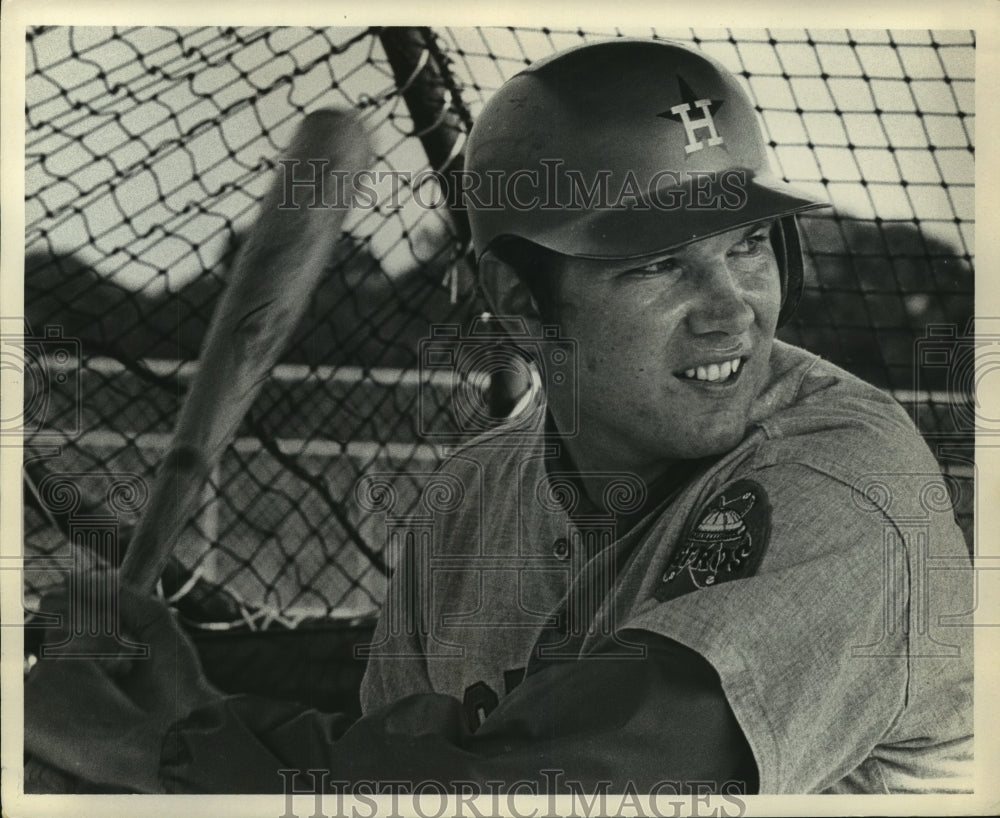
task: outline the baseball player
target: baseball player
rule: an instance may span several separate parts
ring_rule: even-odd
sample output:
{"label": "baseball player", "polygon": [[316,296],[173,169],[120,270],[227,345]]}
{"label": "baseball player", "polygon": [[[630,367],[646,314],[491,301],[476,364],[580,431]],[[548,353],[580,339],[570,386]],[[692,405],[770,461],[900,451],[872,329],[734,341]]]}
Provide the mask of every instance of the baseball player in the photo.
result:
{"label": "baseball player", "polygon": [[[482,290],[513,336],[535,351],[541,384],[505,426],[458,447],[429,485],[423,501],[434,522],[431,540],[416,535],[399,557],[370,654],[359,721],[244,696],[224,697],[203,680],[193,651],[158,602],[124,594],[125,624],[153,647],[153,661],[136,670],[73,662],[73,674],[36,668],[27,687],[30,750],[49,763],[91,779],[147,792],[256,792],[282,789],[281,769],[323,769],[342,781],[435,781],[516,787],[528,781],[545,790],[695,791],[756,793],[966,791],[971,787],[972,640],[961,616],[972,609],[970,563],[935,460],[901,408],[875,388],[774,336],[795,308],[804,275],[795,214],[823,205],[773,175],[752,104],[732,75],[696,50],[663,41],[622,39],[578,47],[535,63],[504,85],[487,104],[469,137],[466,168],[501,184],[471,192],[469,210]],[[72,732],[78,709],[98,715],[86,741]]]}

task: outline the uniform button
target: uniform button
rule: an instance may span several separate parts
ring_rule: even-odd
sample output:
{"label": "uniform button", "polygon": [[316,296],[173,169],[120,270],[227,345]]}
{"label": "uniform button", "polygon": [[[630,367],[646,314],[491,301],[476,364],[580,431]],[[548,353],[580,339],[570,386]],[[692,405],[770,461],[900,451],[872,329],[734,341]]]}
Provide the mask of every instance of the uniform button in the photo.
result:
{"label": "uniform button", "polygon": [[555,540],[552,551],[553,554],[557,559],[564,560],[568,557],[569,551],[569,545],[567,539],[562,537]]}

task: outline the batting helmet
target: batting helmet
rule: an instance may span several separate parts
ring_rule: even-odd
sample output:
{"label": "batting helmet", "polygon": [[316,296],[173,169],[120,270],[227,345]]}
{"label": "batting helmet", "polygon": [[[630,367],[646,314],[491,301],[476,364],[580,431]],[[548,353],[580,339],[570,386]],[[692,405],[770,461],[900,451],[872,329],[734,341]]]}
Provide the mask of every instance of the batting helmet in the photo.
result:
{"label": "batting helmet", "polygon": [[779,219],[772,238],[781,271],[783,300],[779,323],[787,321],[801,293],[803,261],[794,214],[827,204],[789,186],[772,172],[753,105],[734,77],[717,61],[680,44],[626,38],[579,46],[538,61],[505,83],[487,103],[472,129],[466,151],[466,169],[480,181],[489,180],[489,199],[480,190],[466,199],[476,259],[503,237],[516,237],[569,257],[622,259],[653,257],[700,239],[770,218]]}

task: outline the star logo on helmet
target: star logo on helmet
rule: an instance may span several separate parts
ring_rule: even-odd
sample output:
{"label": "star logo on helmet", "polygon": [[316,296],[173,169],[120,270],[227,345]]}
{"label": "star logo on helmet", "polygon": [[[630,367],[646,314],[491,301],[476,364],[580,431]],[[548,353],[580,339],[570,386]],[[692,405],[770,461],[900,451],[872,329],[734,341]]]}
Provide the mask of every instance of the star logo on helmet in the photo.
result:
{"label": "star logo on helmet", "polygon": [[[714,121],[714,116],[726,101],[698,97],[681,76],[677,77],[682,102],[673,106],[667,110],[657,114],[658,117],[676,120],[684,126],[687,140],[685,147],[686,154],[690,154],[707,147],[723,145],[725,140],[719,134]],[[696,110],[702,112],[693,119],[691,113]],[[707,138],[701,138],[701,132],[707,132]]]}

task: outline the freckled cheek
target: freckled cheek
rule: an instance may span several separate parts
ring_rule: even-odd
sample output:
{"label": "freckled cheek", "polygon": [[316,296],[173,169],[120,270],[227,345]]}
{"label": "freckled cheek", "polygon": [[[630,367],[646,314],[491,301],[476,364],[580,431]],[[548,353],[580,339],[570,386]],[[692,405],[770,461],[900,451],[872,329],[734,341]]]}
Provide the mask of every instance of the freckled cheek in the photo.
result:
{"label": "freckled cheek", "polygon": [[599,330],[595,332],[588,333],[588,337],[579,341],[580,345],[581,367],[586,374],[606,377],[609,367],[609,355],[613,355],[613,345]]}
{"label": "freckled cheek", "polygon": [[682,318],[683,310],[680,306],[652,298],[640,303],[630,302],[623,305],[612,298],[587,299],[586,304],[565,304],[563,314],[565,334],[577,341],[581,372],[606,380],[616,380],[622,383],[655,367],[657,362],[666,360],[670,340],[674,335]]}
{"label": "freckled cheek", "polygon": [[599,329],[592,334],[582,350],[582,368],[588,373],[597,375],[604,379],[613,379],[624,382],[630,377],[645,370],[650,351],[651,336],[640,333],[632,334],[625,337],[615,335],[611,332],[603,333]]}

